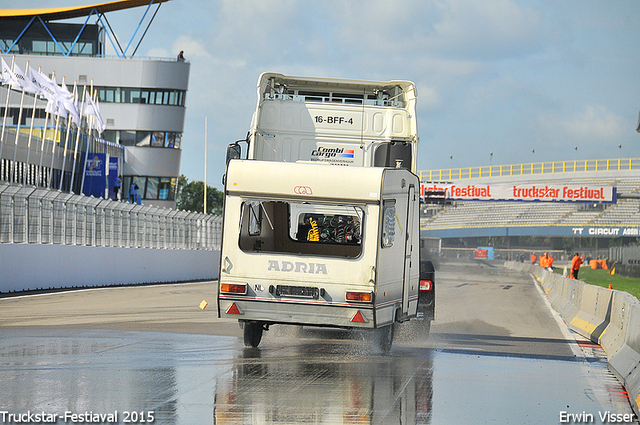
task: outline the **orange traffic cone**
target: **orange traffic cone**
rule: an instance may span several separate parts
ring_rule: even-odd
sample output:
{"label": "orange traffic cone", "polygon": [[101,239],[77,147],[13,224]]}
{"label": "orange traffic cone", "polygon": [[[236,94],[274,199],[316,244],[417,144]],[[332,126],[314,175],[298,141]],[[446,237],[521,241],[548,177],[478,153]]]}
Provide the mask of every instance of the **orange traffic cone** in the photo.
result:
{"label": "orange traffic cone", "polygon": [[612,289],[612,284],[609,284],[608,287],[608,289]]}

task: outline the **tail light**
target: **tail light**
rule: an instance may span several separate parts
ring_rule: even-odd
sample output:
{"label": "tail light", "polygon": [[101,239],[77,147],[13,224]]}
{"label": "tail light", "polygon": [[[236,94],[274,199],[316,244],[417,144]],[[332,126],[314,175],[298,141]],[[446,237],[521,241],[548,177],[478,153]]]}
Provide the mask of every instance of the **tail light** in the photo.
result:
{"label": "tail light", "polygon": [[240,294],[245,295],[247,292],[247,285],[245,284],[233,283],[221,283],[220,286],[220,291],[221,293],[232,294]]}
{"label": "tail light", "polygon": [[371,302],[372,300],[372,293],[370,292],[355,292],[347,291],[346,293],[346,297],[345,297],[347,301],[360,302]]}
{"label": "tail light", "polygon": [[419,289],[421,291],[431,291],[433,286],[432,281],[430,280],[420,280]]}

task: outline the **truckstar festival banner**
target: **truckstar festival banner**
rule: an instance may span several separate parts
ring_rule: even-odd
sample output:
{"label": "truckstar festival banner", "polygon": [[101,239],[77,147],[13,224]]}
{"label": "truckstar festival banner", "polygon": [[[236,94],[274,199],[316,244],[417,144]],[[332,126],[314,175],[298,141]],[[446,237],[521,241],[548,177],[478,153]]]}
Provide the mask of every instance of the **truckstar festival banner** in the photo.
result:
{"label": "truckstar festival banner", "polygon": [[553,185],[545,185],[527,184],[523,185],[503,184],[471,185],[460,186],[455,184],[423,183],[421,187],[421,197],[427,197],[432,199],[461,200],[504,201],[572,202],[616,203],[616,188],[611,186]]}

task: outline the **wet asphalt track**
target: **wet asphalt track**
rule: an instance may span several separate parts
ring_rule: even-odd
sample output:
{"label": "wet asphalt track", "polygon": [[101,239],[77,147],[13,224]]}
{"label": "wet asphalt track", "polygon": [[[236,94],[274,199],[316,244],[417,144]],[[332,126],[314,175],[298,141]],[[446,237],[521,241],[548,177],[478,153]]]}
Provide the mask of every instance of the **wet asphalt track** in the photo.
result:
{"label": "wet asphalt track", "polygon": [[[272,327],[257,350],[244,348],[237,323],[215,319],[215,283],[206,283],[106,289],[0,299],[0,423],[9,423],[9,413],[18,419],[58,417],[58,423],[80,423],[80,419],[92,419],[84,423],[146,423],[151,416],[159,424],[556,424],[576,413],[586,420],[566,423],[603,423],[599,416],[608,412],[618,415],[631,413],[624,391],[607,370],[599,348],[578,338],[582,349],[566,329],[562,330],[528,276],[478,264],[466,265],[442,264],[437,277],[437,318],[428,341],[411,326],[401,326],[390,354],[384,355],[359,336],[333,330]],[[211,303],[204,312],[197,307],[203,298]]]}

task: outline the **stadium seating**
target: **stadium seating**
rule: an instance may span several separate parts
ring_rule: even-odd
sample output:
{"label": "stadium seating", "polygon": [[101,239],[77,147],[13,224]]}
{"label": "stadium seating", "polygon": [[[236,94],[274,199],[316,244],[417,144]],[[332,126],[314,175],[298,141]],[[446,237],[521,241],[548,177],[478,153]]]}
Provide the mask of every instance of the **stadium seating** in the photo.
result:
{"label": "stadium seating", "polygon": [[[547,202],[456,201],[441,207],[440,211],[430,216],[421,218],[421,229],[428,230],[493,227],[563,226],[617,226],[640,227],[640,199],[631,199],[624,196],[640,195],[640,170],[617,170],[617,173],[594,171],[575,173],[566,172],[541,175],[525,175],[470,179],[452,182],[461,186],[470,183],[478,185],[489,182],[498,183],[529,184],[580,185],[615,186],[618,194],[617,202],[613,204],[590,204]],[[433,206],[429,210],[433,212]]]}

